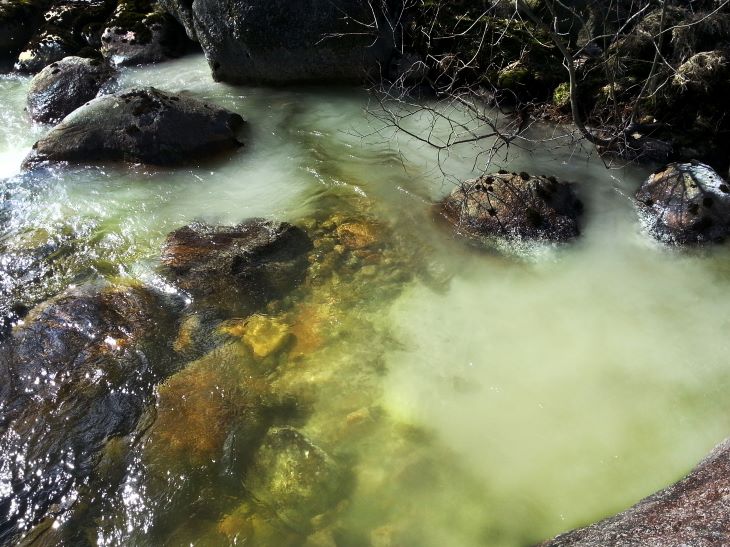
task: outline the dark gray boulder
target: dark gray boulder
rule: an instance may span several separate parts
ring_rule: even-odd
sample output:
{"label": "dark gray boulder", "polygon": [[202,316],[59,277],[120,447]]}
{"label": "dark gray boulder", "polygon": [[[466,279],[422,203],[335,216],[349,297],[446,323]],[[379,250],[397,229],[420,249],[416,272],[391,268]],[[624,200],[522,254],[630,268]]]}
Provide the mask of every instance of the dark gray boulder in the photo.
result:
{"label": "dark gray boulder", "polygon": [[0,360],[5,376],[3,419],[0,429],[0,485],[0,545],[13,544],[33,523],[66,510],[74,504],[77,496],[68,494],[90,480],[102,449],[109,440],[132,432],[145,409],[154,402],[154,386],[173,372],[176,364],[167,345],[176,329],[175,303],[142,286],[101,287],[88,286],[69,291],[33,309],[22,326],[15,327],[11,338],[5,342]]}
{"label": "dark gray boulder", "polygon": [[459,233],[469,236],[482,236],[528,240],[566,241],[579,235],[578,219],[582,212],[583,206],[570,184],[558,182],[555,178],[503,172],[498,172],[463,183],[437,205],[437,210]]}
{"label": "dark gray boulder", "polygon": [[643,500],[624,512],[587,527],[564,534],[542,544],[542,547],[632,547],[654,546],[669,547],[716,547],[730,545],[730,457],[730,441],[726,440],[712,451],[688,476],[675,484]]}
{"label": "dark gray boulder", "polygon": [[177,57],[184,51],[186,38],[182,28],[174,18],[166,13],[160,5],[144,0],[122,0],[118,5],[113,15],[106,24],[101,39],[101,54],[116,66],[155,63]]}
{"label": "dark gray boulder", "polygon": [[183,164],[207,159],[214,155],[235,149],[241,145],[237,138],[237,131],[245,124],[240,115],[187,96],[174,95],[151,88],[129,90],[97,98],[73,112],[36,143],[22,165],[26,170],[40,163],[65,161],[77,163],[103,161],[120,161],[164,165]]}
{"label": "dark gray boulder", "polygon": [[[191,9],[196,35],[206,55],[216,80],[241,83],[274,83],[336,81],[361,81],[387,66],[394,47],[392,33],[384,21],[370,27],[364,26],[375,22],[373,12],[366,0],[301,0],[294,2],[287,0],[193,0]],[[185,22],[189,9],[185,1],[174,1],[179,7],[170,10]]]}
{"label": "dark gray boulder", "polygon": [[162,250],[162,262],[172,280],[202,305],[226,310],[235,313],[248,313],[287,293],[304,279],[308,265],[307,254],[312,248],[312,242],[304,231],[290,224],[259,219],[250,219],[236,226],[228,227],[214,226],[198,223],[180,228],[169,234]]}
{"label": "dark gray boulder", "polygon": [[187,36],[191,40],[197,42],[197,36],[195,31],[195,27],[193,19],[192,0],[159,0],[159,5],[168,13],[175,18],[180,25],[184,28]]}
{"label": "dark gray boulder", "polygon": [[636,205],[643,225],[652,236],[667,243],[682,244],[702,243],[723,240],[730,232],[730,185],[709,166],[696,162],[670,164],[650,176],[641,186],[636,194]]}
{"label": "dark gray boulder", "polygon": [[33,78],[28,91],[27,108],[32,119],[39,122],[50,123],[59,121],[74,110],[95,97],[103,84],[112,78],[116,71],[107,63],[98,59],[93,59],[71,56],[49,65]]}

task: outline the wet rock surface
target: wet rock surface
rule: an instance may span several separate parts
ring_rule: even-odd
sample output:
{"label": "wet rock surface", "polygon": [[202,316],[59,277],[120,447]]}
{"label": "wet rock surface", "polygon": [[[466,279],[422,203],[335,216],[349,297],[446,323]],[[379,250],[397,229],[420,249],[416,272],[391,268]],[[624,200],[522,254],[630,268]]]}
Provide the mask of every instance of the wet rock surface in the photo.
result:
{"label": "wet rock surface", "polygon": [[688,476],[675,484],[645,499],[626,511],[588,527],[564,534],[542,544],[541,547],[600,547],[609,546],[621,547],[655,545],[665,547],[706,547],[730,544],[730,530],[727,525],[730,520],[730,441],[726,440],[712,451]]}
{"label": "wet rock surface", "polygon": [[2,391],[5,423],[0,433],[0,511],[7,517],[0,525],[0,544],[9,543],[42,518],[68,510],[76,501],[79,488],[88,483],[103,448],[110,439],[125,436],[133,430],[145,408],[152,400],[154,386],[174,370],[174,358],[166,345],[175,324],[174,307],[166,299],[142,286],[86,287],[71,290],[33,309],[23,325],[18,326],[4,346],[0,361],[10,381]]}
{"label": "wet rock surface", "polygon": [[[284,0],[237,0],[230,2],[217,0],[209,2],[192,2],[192,12],[197,38],[202,46],[217,80],[242,83],[277,83],[309,81],[363,81],[369,73],[374,74],[389,61],[393,48],[385,32],[378,28],[364,26],[373,21],[373,12],[365,1],[357,0],[310,0],[295,2]],[[184,1],[181,6],[172,10],[184,21],[189,8]]]}
{"label": "wet rock surface", "polygon": [[161,62],[178,56],[185,50],[185,35],[181,26],[158,5],[140,0],[128,0],[119,3],[111,19],[107,22],[101,38],[101,54],[115,65],[130,65]]}
{"label": "wet rock surface", "polygon": [[289,291],[304,279],[308,264],[306,255],[312,247],[312,242],[304,231],[290,224],[259,219],[252,219],[233,227],[221,227],[197,223],[178,229],[168,235],[162,254],[162,261],[174,282],[202,304],[241,312],[254,310]]}
{"label": "wet rock surface", "polygon": [[637,206],[643,225],[652,236],[667,243],[685,244],[702,243],[723,240],[730,231],[730,185],[708,166],[697,162],[671,164],[653,174],[642,184],[635,196]]}
{"label": "wet rock surface", "polygon": [[22,166],[27,169],[45,161],[83,163],[101,161],[118,161],[164,165],[185,164],[198,159],[207,159],[212,155],[233,150],[241,146],[235,134],[245,124],[240,115],[190,97],[171,94],[152,88],[130,90],[96,98],[68,116],[35,145]]}
{"label": "wet rock surface", "polygon": [[32,120],[47,123],[57,122],[77,108],[96,97],[101,87],[114,76],[115,72],[111,66],[100,60],[71,56],[51,64],[46,67],[32,79],[28,93],[27,108]]}
{"label": "wet rock surface", "polygon": [[464,183],[438,204],[437,210],[460,233],[473,236],[496,236],[500,238],[555,241],[565,241],[579,236],[578,219],[582,212],[583,207],[570,184],[559,182],[554,177],[534,176],[523,173],[518,174],[501,172],[484,176]]}

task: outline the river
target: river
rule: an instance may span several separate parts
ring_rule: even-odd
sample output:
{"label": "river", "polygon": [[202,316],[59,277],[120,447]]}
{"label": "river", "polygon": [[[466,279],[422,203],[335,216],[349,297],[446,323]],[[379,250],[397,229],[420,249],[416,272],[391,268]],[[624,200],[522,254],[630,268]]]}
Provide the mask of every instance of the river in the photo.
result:
{"label": "river", "polygon": [[[406,138],[370,135],[378,124],[364,112],[367,95],[350,89],[236,87],[213,82],[201,55],[122,72],[120,86],[153,85],[168,91],[190,93],[240,113],[249,123],[245,147],[228,161],[202,167],[176,169],[121,166],[58,168],[42,176],[18,179],[19,163],[46,128],[32,125],[23,110],[28,77],[0,76],[0,193],[7,194],[1,236],[0,282],[9,295],[35,291],[39,299],[93,277],[137,279],[173,292],[158,274],[160,247],[167,233],[194,220],[230,224],[252,217],[267,217],[306,226],[314,218],[343,215],[370,227],[383,252],[335,264],[327,278],[292,293],[285,318],[298,341],[264,376],[275,393],[307,407],[291,424],[345,466],[353,479],[324,532],[303,538],[259,518],[239,479],[215,479],[201,470],[219,456],[203,442],[227,414],[217,414],[206,394],[221,382],[236,382],[238,353],[222,348],[214,359],[233,365],[231,377],[178,373],[161,388],[158,422],[135,451],[119,487],[92,518],[77,520],[56,516],[55,529],[74,525],[98,545],[314,545],[433,546],[525,546],[619,511],[682,476],[730,431],[726,334],[730,304],[730,255],[726,246],[685,253],[656,244],[643,234],[629,198],[649,169],[610,169],[576,149],[535,145],[531,151],[513,149],[493,166],[550,175],[576,182],[586,207],[580,240],[560,247],[533,246],[515,255],[480,251],[455,239],[432,220],[430,204],[453,189],[451,179],[473,175],[472,148],[455,153],[440,170],[433,151]],[[178,423],[165,415],[165,397],[187,400]],[[180,452],[164,449],[165,442],[182,437],[183,451],[195,452],[194,463],[180,464]],[[204,356],[192,365],[206,368]]]}

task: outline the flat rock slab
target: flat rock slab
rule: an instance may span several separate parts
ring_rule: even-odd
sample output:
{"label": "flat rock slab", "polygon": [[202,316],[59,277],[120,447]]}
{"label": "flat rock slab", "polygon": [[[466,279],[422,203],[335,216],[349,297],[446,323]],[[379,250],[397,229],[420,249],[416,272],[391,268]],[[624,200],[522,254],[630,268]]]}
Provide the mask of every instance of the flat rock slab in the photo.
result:
{"label": "flat rock slab", "polygon": [[730,545],[730,440],[726,440],[712,451],[688,476],[675,484],[643,500],[626,511],[590,526],[563,534],[541,545],[545,547],[629,547],[650,546],[673,547],[716,547]]}
{"label": "flat rock slab", "polygon": [[238,148],[241,144],[236,134],[244,124],[243,118],[238,114],[191,97],[170,94],[150,87],[123,91],[112,95],[98,97],[70,114],[46,136],[37,142],[23,163],[23,169],[29,169],[42,162],[63,162],[80,163],[114,161],[160,165],[179,165],[207,159],[215,155]]}
{"label": "flat rock slab", "polygon": [[58,122],[77,108],[96,97],[102,85],[112,78],[116,72],[109,64],[101,60],[70,56],[56,62],[52,63],[46,67],[32,79],[28,92],[27,107],[29,114],[33,120],[45,123]]}
{"label": "flat rock slab", "polygon": [[196,223],[177,229],[169,234],[162,250],[162,262],[170,278],[202,305],[239,312],[256,310],[273,299],[283,296],[299,284],[306,276],[308,264],[307,255],[313,246],[312,241],[302,229],[285,222],[278,222],[261,219],[249,219],[236,226],[213,226],[201,223]]}

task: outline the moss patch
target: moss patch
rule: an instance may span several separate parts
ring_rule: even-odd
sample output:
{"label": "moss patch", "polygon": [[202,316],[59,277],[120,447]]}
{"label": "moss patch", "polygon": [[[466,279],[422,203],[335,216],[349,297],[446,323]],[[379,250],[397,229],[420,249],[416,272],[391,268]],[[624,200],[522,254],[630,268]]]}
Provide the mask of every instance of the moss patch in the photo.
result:
{"label": "moss patch", "polygon": [[570,87],[569,83],[565,82],[558,85],[553,92],[553,104],[559,108],[566,108],[570,103]]}

